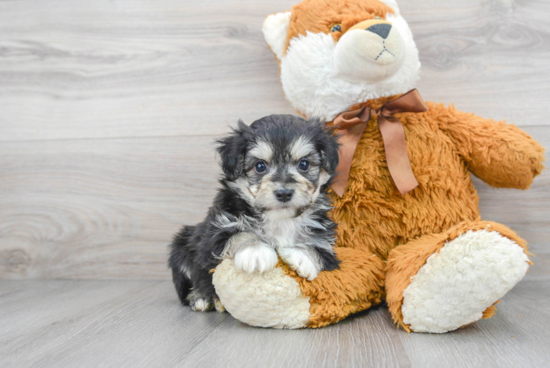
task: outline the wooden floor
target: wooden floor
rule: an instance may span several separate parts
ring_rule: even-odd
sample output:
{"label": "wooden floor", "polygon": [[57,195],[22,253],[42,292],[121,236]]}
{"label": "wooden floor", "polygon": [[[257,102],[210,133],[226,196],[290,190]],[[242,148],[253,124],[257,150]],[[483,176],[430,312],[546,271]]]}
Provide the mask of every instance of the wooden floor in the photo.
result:
{"label": "wooden floor", "polygon": [[[536,257],[527,277],[503,299],[496,317],[445,335],[408,334],[394,328],[386,308],[382,306],[320,330],[281,331],[249,328],[225,314],[196,314],[178,305],[166,265],[166,245],[181,225],[196,223],[203,217],[216,191],[219,172],[212,143],[240,118],[248,123],[271,113],[293,113],[282,93],[276,61],[263,40],[260,28],[266,14],[287,10],[300,0],[0,0],[0,280],[0,367],[228,367],[550,367],[550,170],[546,170],[528,191],[496,190],[476,179],[482,218],[504,223],[525,238]],[[424,99],[450,104],[488,118],[509,119],[550,149],[550,0],[398,0],[403,15],[409,22],[419,49],[423,69],[418,87]]]}
{"label": "wooden floor", "polygon": [[393,327],[388,310],[382,306],[354,316],[338,324],[317,330],[280,330],[253,328],[240,323],[227,314],[193,312],[177,303],[170,281],[90,281],[51,280],[47,281],[0,281],[0,367],[11,367],[230,367],[468,367],[548,367],[550,362],[550,293],[547,280],[524,281],[505,297],[495,317],[445,335],[409,334]]}

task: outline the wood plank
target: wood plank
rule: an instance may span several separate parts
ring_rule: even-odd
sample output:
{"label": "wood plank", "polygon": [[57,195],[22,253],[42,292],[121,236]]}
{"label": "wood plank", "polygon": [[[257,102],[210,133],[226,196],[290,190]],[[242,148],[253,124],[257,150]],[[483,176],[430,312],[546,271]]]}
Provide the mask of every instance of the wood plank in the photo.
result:
{"label": "wood plank", "polygon": [[[170,278],[166,265],[167,244],[182,224],[194,224],[202,219],[215,194],[219,172],[214,151],[214,137],[183,137],[102,139],[58,141],[6,142],[0,145],[0,219],[0,278],[19,279],[23,278],[166,279]],[[550,173],[546,171],[535,182],[532,189],[527,191],[492,189],[476,179],[476,183],[481,199],[480,205],[483,218],[501,222],[518,231],[530,243],[532,251],[538,255],[528,277],[537,277],[550,274]],[[550,147],[550,127],[528,127],[527,131],[539,140],[546,147]]]}
{"label": "wood plank", "polygon": [[8,349],[16,345],[18,340],[27,339],[28,335],[34,333],[37,329],[54,330],[60,321],[77,312],[99,309],[106,303],[111,303],[113,299],[123,296],[127,298],[131,295],[140,292],[144,289],[159,284],[160,281],[114,282],[91,281],[84,283],[73,280],[60,280],[56,282],[36,282],[28,280],[13,282],[1,282],[3,292],[0,296],[0,320],[3,321],[1,337],[3,348]]}
{"label": "wood plank", "polygon": [[5,278],[169,278],[166,263],[167,245],[182,223],[195,223],[204,216],[216,191],[219,172],[213,149],[213,139],[209,137],[181,137],[171,138],[84,140],[4,143],[0,147],[0,191],[2,198],[0,207],[0,277]]}
{"label": "wood plank", "polygon": [[274,11],[275,6],[253,0],[237,1],[212,0],[205,2],[163,0],[74,2],[70,0],[55,0],[46,4],[39,0],[21,2],[0,2],[0,84],[2,88],[0,95],[0,141],[108,137],[171,136],[222,133],[228,124],[242,118],[249,122],[273,112],[293,112],[282,95],[277,72],[277,64],[262,38],[260,30],[265,15]]}
{"label": "wood plank", "polygon": [[550,359],[550,354],[547,349],[550,333],[545,326],[550,319],[550,290],[547,277],[545,280],[522,282],[509,292],[498,306],[498,312],[493,318],[481,321],[457,331],[443,335],[419,334],[410,334],[400,333],[399,337],[408,355],[413,362],[412,366],[422,367],[431,366],[436,361],[438,366],[467,367],[546,367]]}
{"label": "wood plank", "polygon": [[[87,281],[15,281],[22,286],[21,294],[29,294],[29,290],[62,288],[63,293],[50,293],[32,298],[12,298],[11,304],[21,303],[21,311],[7,313],[1,316],[2,325],[8,325],[13,331],[22,330],[17,336],[2,334],[0,338],[0,366],[30,367],[39,364],[46,367],[73,366],[87,367],[108,366],[173,366],[170,362],[179,361],[177,357],[189,351],[198,344],[225,318],[230,318],[228,314],[198,314],[182,307],[178,302],[170,282],[141,281],[137,282]],[[102,288],[108,293],[97,300],[97,294]]]}
{"label": "wood plank", "polygon": [[[206,367],[222,366],[237,367],[241,364],[253,367],[284,367],[293,366],[306,367],[315,366],[338,367],[408,367],[410,363],[403,346],[397,337],[398,333],[386,317],[387,309],[381,306],[355,316],[335,325],[319,329],[289,330],[280,330],[253,328],[228,318],[185,358],[186,366],[193,364]],[[210,354],[211,349],[216,346],[222,346],[223,354]]]}
{"label": "wood plank", "polygon": [[116,281],[66,280],[0,281],[0,290],[11,290],[11,294],[0,294],[0,306],[9,306],[1,309],[0,324],[10,332],[0,334],[0,366],[5,367],[95,367],[99,366],[142,367],[160,366],[173,367],[221,366],[226,367],[278,367],[285,366],[314,367],[397,367],[427,368],[447,366],[458,367],[545,367],[550,359],[550,333],[546,327],[550,321],[550,290],[547,279],[522,282],[504,298],[495,317],[447,334],[411,334],[395,329],[386,306],[380,306],[347,319],[338,324],[315,330],[280,330],[253,328],[236,321],[228,314],[192,312],[179,304],[170,281]]}
{"label": "wood plank", "polygon": [[418,87],[425,99],[448,103],[454,102],[459,109],[489,118],[512,121],[517,125],[549,125],[545,110],[536,106],[545,106],[550,90],[550,66],[546,61],[550,54],[550,25],[546,20],[550,11],[550,3],[546,1],[479,0],[421,1],[398,1],[404,15],[409,22],[419,49],[422,66],[421,80]]}
{"label": "wood plank", "polygon": [[[509,293],[498,307],[497,315],[491,319],[478,322],[463,329],[443,335],[429,334],[411,334],[396,329],[386,306],[380,306],[354,316],[340,323],[317,330],[281,331],[251,329],[246,326],[228,319],[213,332],[186,357],[187,367],[197,363],[204,366],[238,366],[243,365],[273,367],[287,366],[364,367],[545,367],[550,358],[546,342],[550,342],[550,334],[545,327],[545,321],[550,321],[550,292],[547,276],[545,280],[522,282]],[[212,347],[221,347],[228,352],[224,354],[210,354]]]}
{"label": "wood plank", "polygon": [[[0,86],[0,141],[89,138],[198,135],[222,134],[228,125],[241,118],[248,122],[272,113],[291,113],[292,109],[282,94],[276,61],[265,44],[260,30],[265,15],[291,8],[298,1],[212,0],[197,3],[182,0],[96,1],[90,2],[26,0],[0,2]],[[448,103],[455,102],[459,108],[497,119],[509,119],[520,126],[549,125],[545,108],[549,93],[550,26],[547,20],[550,3],[542,0],[525,2],[468,0],[426,1],[400,0],[401,11],[409,21],[419,47],[423,69],[419,88],[426,99]]]}

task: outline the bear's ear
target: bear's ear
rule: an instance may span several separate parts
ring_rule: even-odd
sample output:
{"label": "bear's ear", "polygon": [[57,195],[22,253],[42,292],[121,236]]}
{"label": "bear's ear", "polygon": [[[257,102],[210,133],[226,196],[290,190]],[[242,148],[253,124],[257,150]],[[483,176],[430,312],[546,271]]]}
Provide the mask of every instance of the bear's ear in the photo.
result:
{"label": "bear's ear", "polygon": [[291,12],[286,12],[284,13],[278,13],[273,15],[269,15],[265,20],[263,24],[262,30],[265,39],[268,45],[279,60],[284,56],[285,49],[290,21],[291,16]]}
{"label": "bear's ear", "polygon": [[399,15],[399,8],[396,0],[380,0],[384,3],[393,9],[396,15]]}

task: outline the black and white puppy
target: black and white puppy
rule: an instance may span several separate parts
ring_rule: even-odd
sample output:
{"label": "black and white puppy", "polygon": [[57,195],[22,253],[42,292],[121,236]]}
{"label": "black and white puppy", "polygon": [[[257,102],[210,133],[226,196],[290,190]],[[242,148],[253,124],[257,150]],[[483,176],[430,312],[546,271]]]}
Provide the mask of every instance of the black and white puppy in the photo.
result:
{"label": "black and white puppy", "polygon": [[264,272],[274,268],[279,259],[276,254],[302,277],[313,280],[320,271],[337,269],[339,264],[333,249],[336,225],[326,214],[332,207],[326,193],[338,163],[338,139],[316,119],[308,121],[291,115],[272,115],[258,120],[248,126],[241,121],[231,135],[218,141],[223,173],[220,190],[205,220],[196,226],[186,226],[174,237],[169,260],[177,293],[183,304],[189,304],[193,310],[204,311],[212,309],[223,310],[213,287],[211,270],[217,266],[223,258],[233,258],[235,267],[246,272]]}

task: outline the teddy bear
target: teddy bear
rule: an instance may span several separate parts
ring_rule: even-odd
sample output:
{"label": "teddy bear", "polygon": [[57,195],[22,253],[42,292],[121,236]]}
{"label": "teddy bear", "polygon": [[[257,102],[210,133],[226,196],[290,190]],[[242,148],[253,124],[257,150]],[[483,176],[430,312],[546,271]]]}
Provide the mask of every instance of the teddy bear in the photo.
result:
{"label": "teddy bear", "polygon": [[505,225],[480,219],[478,198],[470,173],[494,187],[528,189],[536,176],[543,170],[544,150],[532,137],[513,125],[483,118],[440,103],[426,102],[415,88],[420,72],[419,54],[410,29],[395,0],[304,0],[289,11],[267,16],[262,29],[266,42],[278,60],[283,93],[297,112],[306,117],[318,117],[337,130],[342,144],[337,178],[330,189],[334,207],[331,214],[338,226],[335,250],[341,264],[338,270],[321,272],[312,282],[302,278],[281,261],[274,269],[261,274],[249,274],[236,270],[231,259],[223,260],[214,272],[213,281],[217,292],[226,309],[237,319],[254,326],[285,328],[321,327],[341,320],[351,314],[385,301],[396,325],[410,332],[445,333],[494,315],[496,303],[524,277],[531,263],[526,242]]}

